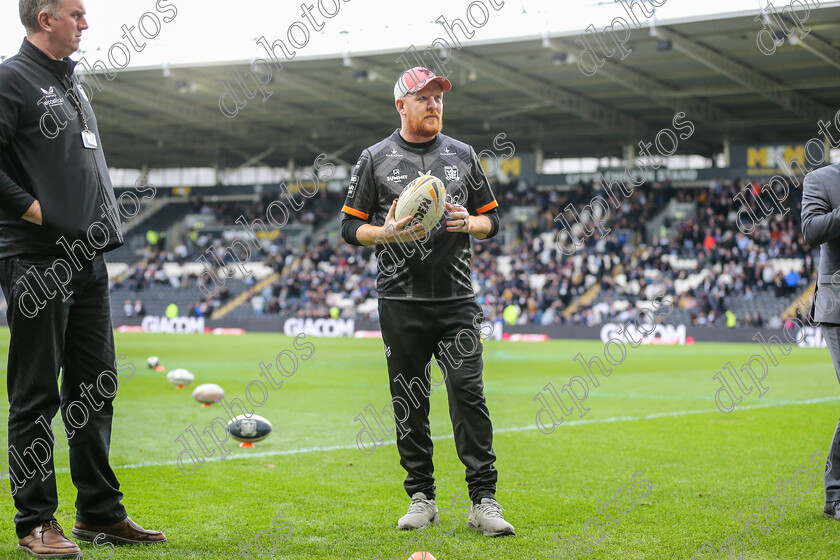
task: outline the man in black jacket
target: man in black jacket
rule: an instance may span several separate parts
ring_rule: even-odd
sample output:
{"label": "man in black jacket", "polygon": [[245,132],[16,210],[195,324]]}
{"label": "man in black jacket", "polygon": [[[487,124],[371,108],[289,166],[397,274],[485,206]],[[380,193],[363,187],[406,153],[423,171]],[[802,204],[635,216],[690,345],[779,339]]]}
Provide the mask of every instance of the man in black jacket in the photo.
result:
{"label": "man in black jacket", "polygon": [[[50,424],[60,406],[68,438],[71,476],[77,492],[74,538],[91,541],[98,535],[116,544],[165,542],[163,533],[141,529],[127,517],[117,479],[109,464],[110,435],[117,380],[106,267],[102,254],[123,244],[119,218],[94,115],[89,100],[74,73],[75,62],[67,57],[79,48],[82,31],[87,29],[83,0],[20,0],[20,16],[27,32],[19,53],[0,64],[0,285],[8,303],[7,317],[11,335],[8,362],[9,433],[8,470],[17,513],[14,519],[20,548],[40,558],[78,557],[80,548],[66,537],[54,516],[58,504],[53,461],[53,435]],[[57,380],[62,369],[60,392]]]}
{"label": "man in black jacket", "polygon": [[[451,82],[420,66],[403,72],[394,87],[395,104],[402,126],[382,141],[364,150],[354,169],[343,210],[342,238],[352,245],[375,246],[378,263],[377,289],[379,301],[379,317],[389,373],[393,415],[399,417],[397,446],[403,468],[408,472],[403,486],[412,500],[407,513],[397,522],[398,529],[417,530],[437,521],[432,441],[428,416],[431,387],[431,355],[435,357],[445,380],[457,454],[465,466],[471,505],[467,526],[488,536],[515,535],[514,527],[503,518],[502,509],[495,498],[497,477],[492,426],[483,390],[483,369],[481,333],[484,312],[475,298],[471,278],[471,238],[482,240],[495,236],[499,229],[498,204],[473,147],[442,134],[443,93],[451,88]],[[421,223],[411,226],[412,216],[395,220],[396,199],[414,178],[428,174],[439,178],[446,188],[446,216],[428,233]]]}

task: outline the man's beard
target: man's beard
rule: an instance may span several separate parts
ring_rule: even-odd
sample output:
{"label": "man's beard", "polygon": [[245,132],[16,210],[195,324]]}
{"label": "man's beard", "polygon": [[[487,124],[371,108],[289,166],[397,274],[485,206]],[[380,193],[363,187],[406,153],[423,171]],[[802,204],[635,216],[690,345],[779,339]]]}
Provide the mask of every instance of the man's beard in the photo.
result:
{"label": "man's beard", "polygon": [[408,117],[407,124],[408,132],[413,135],[423,137],[431,137],[436,135],[442,131],[442,117],[439,113],[435,114],[439,119],[431,121],[426,121],[426,117],[431,115],[426,113],[423,117],[416,119],[411,116]]}

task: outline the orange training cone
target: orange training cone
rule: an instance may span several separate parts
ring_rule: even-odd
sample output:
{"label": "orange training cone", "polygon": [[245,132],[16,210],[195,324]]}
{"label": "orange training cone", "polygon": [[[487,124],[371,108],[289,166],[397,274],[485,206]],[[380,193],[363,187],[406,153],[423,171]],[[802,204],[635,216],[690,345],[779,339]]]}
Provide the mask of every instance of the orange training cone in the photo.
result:
{"label": "orange training cone", "polygon": [[250,442],[241,442],[239,446],[241,448],[253,448],[254,446],[254,444]]}

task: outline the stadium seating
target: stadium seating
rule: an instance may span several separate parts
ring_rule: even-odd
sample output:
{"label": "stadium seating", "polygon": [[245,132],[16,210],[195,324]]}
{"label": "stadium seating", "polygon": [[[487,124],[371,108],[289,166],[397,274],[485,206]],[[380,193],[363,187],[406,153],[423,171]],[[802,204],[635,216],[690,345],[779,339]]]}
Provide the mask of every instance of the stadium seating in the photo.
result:
{"label": "stadium seating", "polygon": [[[540,324],[563,323],[591,325],[623,320],[660,290],[671,295],[675,308],[667,323],[726,326],[725,311],[733,312],[739,324],[780,323],[781,314],[809,283],[814,271],[814,256],[802,239],[799,226],[800,202],[792,195],[791,209],[785,216],[772,216],[753,236],[737,230],[734,197],[748,184],[714,181],[707,187],[683,187],[643,184],[603,224],[611,231],[603,237],[596,229],[573,255],[565,255],[555,246],[556,216],[571,203],[580,210],[601,187],[583,183],[563,192],[498,185],[497,191],[505,227],[496,238],[473,244],[473,284],[489,319],[499,318],[507,305],[519,306],[518,322]],[[262,239],[262,250],[253,249],[247,267],[254,277],[245,279],[230,254],[224,255],[226,231],[243,233],[235,219],[243,215],[249,222],[263,215],[272,196],[210,202],[199,198],[170,200],[127,234],[126,246],[108,255],[114,316],[123,316],[124,301],[141,299],[148,314],[163,315],[168,304],[176,303],[184,316],[198,305],[207,314],[250,290],[239,305],[226,312],[229,318],[327,317],[335,306],[345,318],[376,319],[376,265],[372,249],[347,246],[334,231],[313,240],[312,233],[296,238],[284,236],[285,228],[274,240]],[[211,246],[235,273],[220,291],[207,296],[198,289],[197,279],[205,266],[197,261]],[[306,211],[291,217],[290,223],[310,223],[309,233],[334,222],[343,197],[335,193],[321,193]],[[168,251],[148,247],[145,231],[175,232],[177,238],[160,242]],[[504,221],[505,208],[527,208],[532,219],[512,224]],[[202,214],[204,230],[179,227],[190,214]],[[259,290],[251,290],[255,283],[276,272],[279,276]]]}

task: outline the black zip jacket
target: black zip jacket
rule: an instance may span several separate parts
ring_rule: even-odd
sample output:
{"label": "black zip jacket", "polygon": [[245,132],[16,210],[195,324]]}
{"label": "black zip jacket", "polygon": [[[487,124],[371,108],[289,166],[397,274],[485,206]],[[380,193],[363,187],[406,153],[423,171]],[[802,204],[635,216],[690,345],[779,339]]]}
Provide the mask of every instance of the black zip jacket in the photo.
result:
{"label": "black zip jacket", "polygon": [[[93,110],[86,95],[74,74],[75,62],[68,58],[54,61],[25,38],[19,52],[0,64],[0,258],[24,255],[67,256],[71,246],[76,260],[85,258],[80,242],[89,254],[103,253],[123,245],[118,212]],[[41,206],[43,226],[24,221],[21,217],[36,198]],[[97,149],[85,149],[82,134],[85,122],[97,140]],[[74,109],[81,105],[85,118]],[[75,102],[67,95],[75,95]]]}

